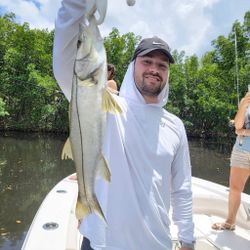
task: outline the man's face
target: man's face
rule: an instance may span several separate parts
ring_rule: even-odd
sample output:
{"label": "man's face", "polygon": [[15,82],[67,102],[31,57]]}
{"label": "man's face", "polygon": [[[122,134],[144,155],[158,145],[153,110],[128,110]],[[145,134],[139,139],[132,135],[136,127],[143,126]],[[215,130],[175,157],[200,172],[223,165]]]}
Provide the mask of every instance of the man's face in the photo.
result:
{"label": "man's face", "polygon": [[169,61],[165,54],[158,50],[156,50],[149,53],[142,57],[138,56],[135,61],[134,72],[134,79],[137,87],[140,92],[144,98],[148,97],[152,99],[153,98],[157,99],[157,95],[158,96],[165,85],[168,77],[169,67]]}

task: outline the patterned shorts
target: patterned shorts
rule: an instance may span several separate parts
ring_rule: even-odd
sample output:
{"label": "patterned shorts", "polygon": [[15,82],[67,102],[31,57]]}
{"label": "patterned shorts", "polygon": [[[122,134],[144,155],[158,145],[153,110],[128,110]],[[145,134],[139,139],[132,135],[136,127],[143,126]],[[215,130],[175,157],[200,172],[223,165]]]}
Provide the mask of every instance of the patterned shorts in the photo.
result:
{"label": "patterned shorts", "polygon": [[231,167],[237,167],[246,169],[250,170],[250,152],[233,148],[231,155],[230,164]]}

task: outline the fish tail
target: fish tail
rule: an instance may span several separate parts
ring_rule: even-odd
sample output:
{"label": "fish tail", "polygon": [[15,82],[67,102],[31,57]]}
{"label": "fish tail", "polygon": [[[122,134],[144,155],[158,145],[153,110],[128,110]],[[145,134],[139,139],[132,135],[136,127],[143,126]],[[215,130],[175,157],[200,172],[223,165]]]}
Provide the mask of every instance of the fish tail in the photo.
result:
{"label": "fish tail", "polygon": [[97,199],[96,196],[95,196],[85,204],[82,203],[80,199],[80,196],[78,196],[75,212],[76,216],[77,219],[80,220],[84,219],[85,217],[93,212],[95,212],[106,224],[107,222],[105,216]]}
{"label": "fish tail", "polygon": [[75,214],[77,219],[80,220],[84,218],[89,214],[91,213],[91,211],[90,206],[88,206],[82,203],[79,196],[78,197],[75,210]]}
{"label": "fish tail", "polygon": [[99,203],[96,197],[97,196],[94,196],[92,202],[91,200],[92,206],[96,214],[107,224],[107,222],[105,216]]}
{"label": "fish tail", "polygon": [[114,98],[111,93],[108,89],[109,88],[105,88],[103,92],[102,99],[102,110],[105,112],[109,112],[115,114],[120,114],[122,113],[122,109],[121,108]]}

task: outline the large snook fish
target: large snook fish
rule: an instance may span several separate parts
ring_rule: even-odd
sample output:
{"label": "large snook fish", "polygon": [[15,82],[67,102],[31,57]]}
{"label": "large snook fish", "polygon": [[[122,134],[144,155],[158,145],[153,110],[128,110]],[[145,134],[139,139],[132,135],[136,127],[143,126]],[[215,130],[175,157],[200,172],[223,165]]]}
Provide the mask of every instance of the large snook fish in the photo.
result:
{"label": "large snook fish", "polygon": [[[111,174],[106,161],[102,153],[103,136],[106,116],[105,111],[116,113],[121,113],[121,110],[108,90],[105,88],[107,80],[107,75],[106,52],[103,44],[103,40],[101,36],[94,15],[89,20],[89,24],[80,26],[78,46],[75,63],[69,116],[70,122],[70,135],[69,139],[73,158],[76,168],[79,191],[76,209],[76,218],[82,219],[92,212],[97,213],[100,217],[106,221],[105,217],[97,199],[95,192],[95,181],[98,174],[104,177],[105,180],[110,181]],[[70,157],[70,153],[67,150],[67,142],[63,151],[63,155],[66,154],[66,157]]]}

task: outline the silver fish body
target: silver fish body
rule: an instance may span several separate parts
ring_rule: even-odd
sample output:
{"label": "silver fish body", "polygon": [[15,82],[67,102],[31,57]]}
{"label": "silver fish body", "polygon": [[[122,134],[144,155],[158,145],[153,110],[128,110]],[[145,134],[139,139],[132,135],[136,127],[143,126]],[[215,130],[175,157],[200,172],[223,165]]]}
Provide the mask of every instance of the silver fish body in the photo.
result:
{"label": "silver fish body", "polygon": [[102,110],[102,97],[106,82],[107,76],[106,54],[102,39],[100,35],[99,30],[93,17],[88,26],[82,26],[80,29],[79,43],[75,62],[70,109],[70,141],[73,159],[75,163],[79,190],[79,194],[76,209],[76,216],[80,220],[90,213],[94,212],[98,214],[101,218],[105,219],[104,215],[96,197],[95,190],[95,179],[100,172],[106,180],[110,181],[110,172],[106,162],[102,154],[102,147],[105,122],[105,114]]}
{"label": "silver fish body", "polygon": [[[100,0],[89,0],[87,8],[88,12],[87,16],[88,20],[88,25],[80,25],[76,57],[74,68],[69,115],[70,133],[69,139],[65,144],[62,154],[62,158],[72,158],[75,164],[79,191],[76,207],[76,217],[80,220],[93,212],[97,214],[106,222],[105,216],[97,199],[95,192],[95,181],[98,175],[102,176],[105,180],[110,181],[111,175],[108,165],[102,153],[103,138],[107,111],[116,114],[122,114],[121,109],[106,86],[107,80],[107,72],[106,53],[102,38],[99,31],[98,24],[103,21],[106,13],[107,0],[103,0],[102,4]],[[97,9],[101,13],[100,17],[97,21],[94,14]]]}

